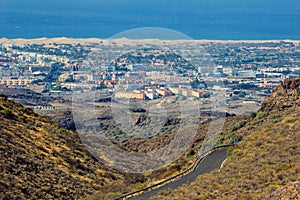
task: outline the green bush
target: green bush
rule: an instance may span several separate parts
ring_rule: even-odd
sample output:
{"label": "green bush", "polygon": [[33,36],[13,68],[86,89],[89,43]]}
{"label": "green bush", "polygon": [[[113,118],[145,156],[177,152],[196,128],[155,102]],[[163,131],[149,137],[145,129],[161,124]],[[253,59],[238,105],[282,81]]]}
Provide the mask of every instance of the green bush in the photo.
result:
{"label": "green bush", "polygon": [[62,128],[60,128],[56,130],[56,134],[61,134],[67,131],[65,130],[67,129]]}
{"label": "green bush", "polygon": [[255,112],[251,112],[248,117],[249,121],[250,119],[254,119],[256,117],[256,113]]}
{"label": "green bush", "polygon": [[267,112],[261,111],[257,113],[257,117],[258,119],[262,119],[266,117],[267,116]]}
{"label": "green bush", "polygon": [[238,142],[242,140],[242,136],[234,133],[230,131],[229,131],[219,138],[219,141],[221,141],[221,143],[232,143],[230,144]]}
{"label": "green bush", "polygon": [[186,154],[186,156],[191,156],[195,154],[195,151],[193,149],[189,149]]}
{"label": "green bush", "polygon": [[26,118],[23,116],[19,116],[18,119],[18,121],[22,122],[26,122]]}
{"label": "green bush", "polygon": [[33,112],[33,110],[29,108],[21,107],[17,109],[19,110],[18,111],[24,114],[32,114]]}
{"label": "green bush", "polygon": [[281,117],[280,115],[273,115],[272,114],[271,119],[277,119]]}
{"label": "green bush", "polygon": [[233,137],[230,138],[230,142],[231,144],[236,143],[242,140],[242,136],[240,135],[235,135],[237,134],[231,136]]}
{"label": "green bush", "polygon": [[1,109],[1,114],[2,114],[7,118],[11,119],[14,118],[14,115],[10,109],[6,108],[5,107],[2,111]]}
{"label": "green bush", "polygon": [[252,126],[253,124],[253,126],[261,123],[262,121],[262,119],[258,119],[254,120],[251,124]]}
{"label": "green bush", "polygon": [[246,123],[246,121],[244,120],[240,121],[238,121],[234,123],[233,127],[231,129],[232,133],[233,132],[243,127]]}
{"label": "green bush", "polygon": [[250,123],[247,127],[247,130],[251,130],[253,127],[252,123],[251,125]]}

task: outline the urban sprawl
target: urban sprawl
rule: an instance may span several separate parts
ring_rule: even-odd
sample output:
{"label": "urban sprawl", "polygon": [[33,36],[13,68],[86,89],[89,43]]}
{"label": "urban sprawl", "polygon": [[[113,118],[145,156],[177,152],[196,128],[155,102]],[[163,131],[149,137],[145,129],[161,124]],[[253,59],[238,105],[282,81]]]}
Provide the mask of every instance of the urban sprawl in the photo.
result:
{"label": "urban sprawl", "polygon": [[[161,41],[155,41],[147,44],[136,41],[119,42],[115,41],[104,41],[99,44],[95,43],[82,44],[78,43],[66,44],[49,43],[45,44],[0,44],[0,87],[11,88],[28,89],[47,95],[60,95],[84,92],[93,90],[114,98],[124,99],[151,100],[173,96],[180,98],[190,98],[203,100],[207,102],[213,100],[215,91],[224,91],[227,106],[235,106],[239,104],[260,104],[263,98],[271,93],[273,88],[286,78],[292,78],[300,75],[300,49],[299,42],[284,41],[248,42],[220,42],[174,41],[167,44],[168,50],[162,49],[160,44],[166,45]],[[36,105],[36,108],[43,108],[42,105]],[[201,60],[198,55],[202,56]]]}

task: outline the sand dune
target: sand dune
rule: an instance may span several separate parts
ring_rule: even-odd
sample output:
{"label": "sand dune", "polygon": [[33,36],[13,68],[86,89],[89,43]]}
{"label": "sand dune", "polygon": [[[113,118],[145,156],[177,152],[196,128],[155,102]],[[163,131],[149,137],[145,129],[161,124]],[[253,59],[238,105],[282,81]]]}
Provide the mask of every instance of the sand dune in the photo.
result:
{"label": "sand dune", "polygon": [[[49,44],[53,43],[62,44],[76,44],[78,43],[83,44],[96,43],[100,43],[101,41],[105,41],[104,39],[96,38],[68,38],[64,37],[54,38],[48,38],[44,37],[42,38],[30,39],[26,39],[22,38],[14,39],[0,38],[0,43],[3,44],[14,44],[18,45],[27,44]],[[187,42],[208,43],[264,43],[269,42],[278,43],[282,41],[288,42],[299,43],[300,43],[300,40],[163,40],[171,43],[182,42]],[[121,38],[117,39],[111,40],[117,43],[122,44],[140,42],[161,42],[161,41],[157,39],[137,40],[132,40],[125,38]]]}

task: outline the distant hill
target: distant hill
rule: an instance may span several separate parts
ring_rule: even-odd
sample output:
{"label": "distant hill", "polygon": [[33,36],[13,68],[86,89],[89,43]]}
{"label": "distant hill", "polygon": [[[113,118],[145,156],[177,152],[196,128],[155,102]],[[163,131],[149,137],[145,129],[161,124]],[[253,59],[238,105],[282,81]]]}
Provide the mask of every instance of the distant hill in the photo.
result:
{"label": "distant hill", "polygon": [[[174,191],[164,191],[151,199],[231,199],[296,199],[300,199],[299,185],[300,175],[300,78],[288,79],[275,89],[273,93],[265,99],[260,110],[256,113],[252,113],[243,123],[236,123],[239,125],[226,134],[232,134],[239,135],[244,138],[235,146],[229,149],[227,159],[222,168],[211,173],[199,176],[195,182],[183,186]],[[226,135],[222,137],[226,138]]]}
{"label": "distant hill", "polygon": [[107,192],[125,192],[131,189],[131,185],[144,180],[143,176],[135,174],[122,174],[104,166],[92,157],[81,142],[77,134],[62,128],[57,124],[32,112],[32,110],[26,108],[7,99],[3,94],[0,98],[0,170],[1,174],[0,179],[0,199],[84,199],[93,193],[101,191],[99,195],[103,197]]}
{"label": "distant hill", "polygon": [[[186,73],[188,70],[197,71],[198,69],[194,66],[187,60],[180,55],[174,52],[164,50],[148,48],[140,49],[134,51],[128,52],[115,59],[114,63],[118,66],[119,69],[124,69],[129,70],[127,65],[142,65],[142,67],[134,67],[137,68],[132,71],[142,69],[148,71],[159,71],[163,70],[165,72],[171,71],[180,74]],[[123,64],[120,66],[118,65]]]}

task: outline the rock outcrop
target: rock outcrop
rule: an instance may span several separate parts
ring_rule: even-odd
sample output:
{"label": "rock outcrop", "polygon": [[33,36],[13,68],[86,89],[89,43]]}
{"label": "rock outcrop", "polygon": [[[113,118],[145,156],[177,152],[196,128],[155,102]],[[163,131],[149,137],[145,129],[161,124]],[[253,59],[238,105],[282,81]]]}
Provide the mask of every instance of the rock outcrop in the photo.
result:
{"label": "rock outcrop", "polygon": [[284,110],[288,108],[300,106],[300,77],[293,79],[286,79],[284,82],[274,89],[273,93],[270,96],[266,97],[262,105],[260,110],[263,111],[269,112],[273,110],[279,111]]}

